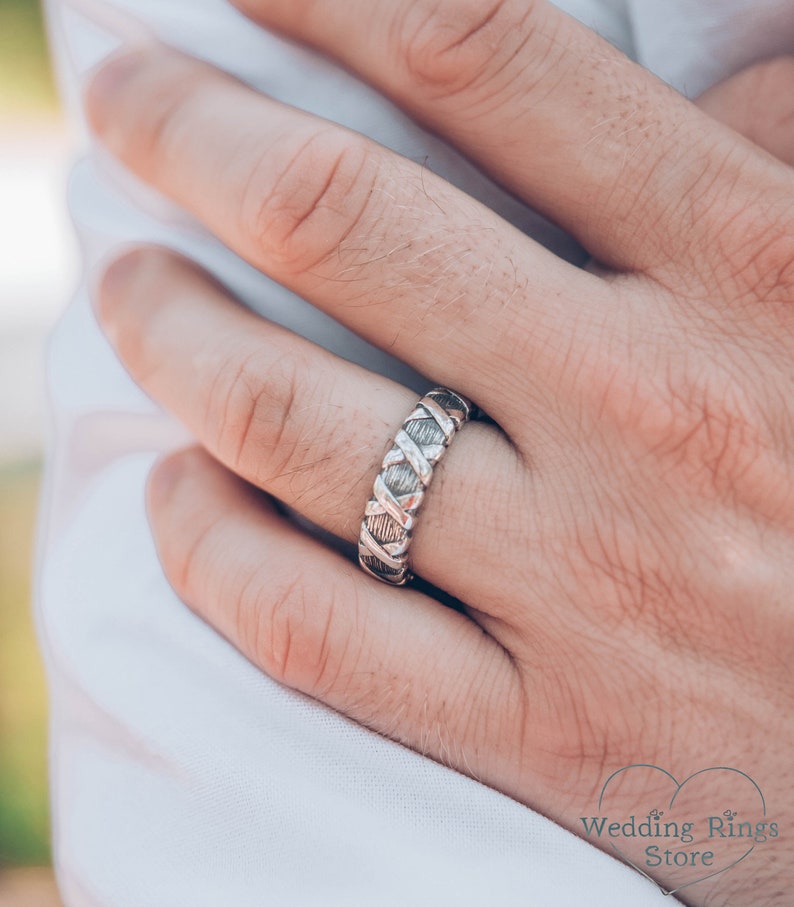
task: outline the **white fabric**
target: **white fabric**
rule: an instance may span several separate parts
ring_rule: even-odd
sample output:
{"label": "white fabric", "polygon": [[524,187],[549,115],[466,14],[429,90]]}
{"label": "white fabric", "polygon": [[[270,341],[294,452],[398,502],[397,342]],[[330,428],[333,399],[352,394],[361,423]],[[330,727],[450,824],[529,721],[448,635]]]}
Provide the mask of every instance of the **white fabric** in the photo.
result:
{"label": "white fabric", "polygon": [[[517,803],[367,731],[264,677],[181,605],[162,578],[142,505],[144,478],[155,456],[186,436],[129,381],[94,322],[83,285],[50,340],[49,366],[53,429],[42,509],[38,570],[38,620],[50,679],[55,854],[67,907],[179,907],[277,905],[602,905],[636,907],[669,904],[654,886],[612,858]],[[211,60],[274,95],[359,129],[438,171],[559,251],[574,249],[440,142],[420,130],[381,97],[332,65],[258,30],[220,0],[51,0],[49,12],[63,88],[74,101],[82,74],[138,27],[129,14],[181,48]],[[69,200],[89,276],[108,249],[133,240],[156,240],[186,251],[212,270],[257,310],[375,368],[407,374],[239,261],[196,224],[122,172],[97,149],[86,147],[70,183]],[[788,0],[570,0],[562,5],[684,91],[697,92],[739,66],[774,52],[794,49],[794,5]],[[583,816],[596,805],[582,803]]]}

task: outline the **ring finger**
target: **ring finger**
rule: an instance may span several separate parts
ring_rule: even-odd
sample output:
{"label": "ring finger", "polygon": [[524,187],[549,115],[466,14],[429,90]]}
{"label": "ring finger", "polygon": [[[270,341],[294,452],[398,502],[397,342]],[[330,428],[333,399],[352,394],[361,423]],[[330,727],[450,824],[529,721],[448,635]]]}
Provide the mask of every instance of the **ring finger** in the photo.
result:
{"label": "ring finger", "polygon": [[[101,322],[128,369],[141,386],[183,421],[221,462],[328,531],[351,542],[358,537],[363,511],[388,442],[416,402],[414,392],[343,360],[280,327],[267,322],[236,304],[215,282],[188,261],[164,250],[139,249],[125,255],[107,269],[97,299]],[[475,423],[462,432],[449,457],[439,464],[411,555],[417,573],[459,598],[470,600],[504,552],[483,537],[474,548],[464,513],[507,512],[508,499],[523,492],[527,478],[517,454],[501,432],[493,426]]]}

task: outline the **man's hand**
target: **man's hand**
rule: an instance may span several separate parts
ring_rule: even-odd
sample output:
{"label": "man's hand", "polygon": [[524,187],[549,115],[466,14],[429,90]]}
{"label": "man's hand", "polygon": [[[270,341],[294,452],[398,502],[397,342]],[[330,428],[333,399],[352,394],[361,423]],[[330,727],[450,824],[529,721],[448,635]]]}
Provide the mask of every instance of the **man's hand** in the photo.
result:
{"label": "man's hand", "polygon": [[[87,105],[97,133],[132,170],[191,211],[238,253],[339,321],[432,378],[472,398],[497,424],[469,424],[437,471],[412,547],[417,574],[462,603],[456,611],[427,594],[381,586],[283,518],[259,488],[343,539],[354,542],[384,447],[415,403],[415,395],[246,312],[202,272],[171,253],[143,249],[121,259],[104,278],[98,305],[107,332],[136,380],[189,426],[212,455],[193,451],[166,459],[151,482],[150,513],[164,568],[183,599],[273,677],[381,732],[519,799],[581,834],[607,777],[632,763],[658,764],[681,780],[713,764],[739,768],[758,781],[780,834],[734,868],[681,890],[690,904],[784,905],[794,882],[791,748],[794,738],[794,171],[708,116],[549,4],[527,1],[246,0],[247,13],[338,58],[575,236],[599,263],[594,274],[566,264],[426,169],[350,132],[262,97],[211,67],[159,47],[139,50],[111,61],[92,82]],[[791,61],[778,60],[708,93],[702,107],[792,161]],[[670,888],[707,873],[710,840],[674,842],[699,864],[684,868],[661,851],[639,867]],[[704,818],[733,796],[752,812],[754,793],[710,786],[687,805]],[[609,792],[616,815],[643,808],[652,791],[623,777]]]}

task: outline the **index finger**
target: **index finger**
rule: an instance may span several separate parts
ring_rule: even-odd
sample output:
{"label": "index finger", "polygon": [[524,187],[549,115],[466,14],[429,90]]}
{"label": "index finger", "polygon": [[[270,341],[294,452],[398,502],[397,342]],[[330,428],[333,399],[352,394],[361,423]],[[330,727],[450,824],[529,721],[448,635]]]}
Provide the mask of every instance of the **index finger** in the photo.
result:
{"label": "index finger", "polygon": [[736,252],[767,247],[770,230],[762,212],[780,211],[781,196],[794,201],[794,179],[729,130],[718,125],[672,89],[573,18],[542,0],[236,0],[235,5],[258,21],[332,55],[471,156],[526,201],[570,231],[601,262],[625,270],[662,271],[670,262],[687,263],[698,273],[712,266],[730,232]]}

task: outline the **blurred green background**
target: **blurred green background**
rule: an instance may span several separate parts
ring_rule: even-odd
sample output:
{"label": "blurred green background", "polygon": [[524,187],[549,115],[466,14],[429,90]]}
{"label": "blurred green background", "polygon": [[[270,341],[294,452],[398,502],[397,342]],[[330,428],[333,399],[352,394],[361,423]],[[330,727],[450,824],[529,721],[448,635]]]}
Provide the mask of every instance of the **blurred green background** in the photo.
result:
{"label": "blurred green background", "polygon": [[0,115],[17,114],[25,115],[47,109],[55,110],[57,102],[49,64],[40,3],[35,0],[0,0]]}
{"label": "blurred green background", "polygon": [[30,609],[30,573],[31,547],[40,470],[37,463],[18,463],[0,467],[0,865],[43,865],[49,861],[46,761],[46,707],[44,683],[33,631]]}
{"label": "blurred green background", "polygon": [[[35,640],[30,608],[32,547],[40,472],[39,461],[9,462],[0,437],[0,867],[45,865],[49,860],[48,803],[46,769],[46,701],[43,675]],[[57,100],[52,81],[40,7],[36,0],[0,0],[0,142],[4,136],[14,138],[16,122],[57,116]],[[0,884],[0,904],[11,903],[4,900]]]}

